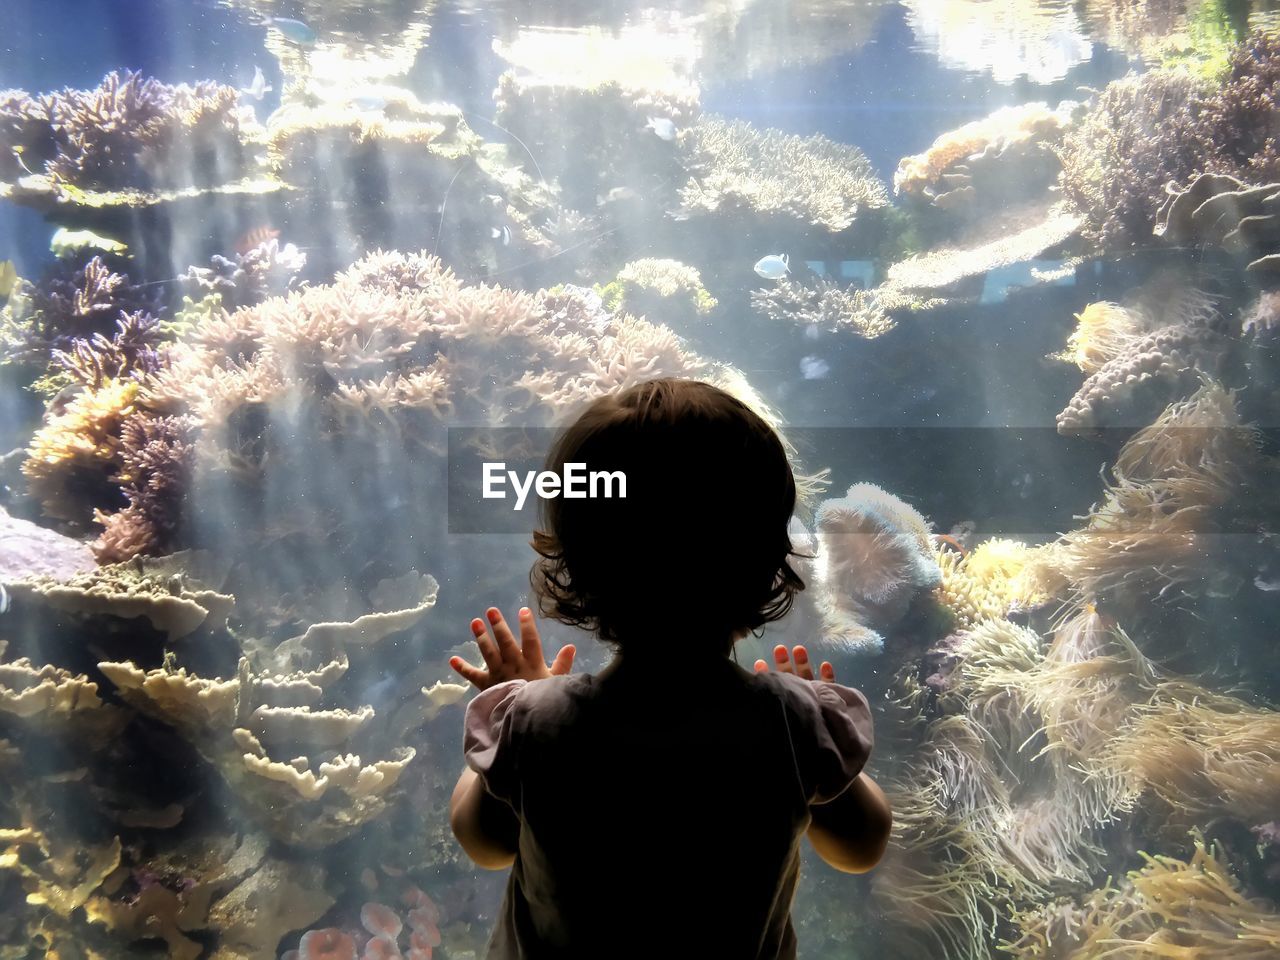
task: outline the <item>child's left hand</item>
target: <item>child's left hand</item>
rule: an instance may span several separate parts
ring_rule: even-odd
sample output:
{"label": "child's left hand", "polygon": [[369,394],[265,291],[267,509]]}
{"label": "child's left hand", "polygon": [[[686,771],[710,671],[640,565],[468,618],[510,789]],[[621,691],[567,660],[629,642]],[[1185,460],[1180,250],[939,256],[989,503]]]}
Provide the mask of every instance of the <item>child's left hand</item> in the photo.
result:
{"label": "child's left hand", "polygon": [[464,678],[482,690],[499,683],[514,679],[533,680],[570,673],[576,649],[571,643],[561,648],[550,668],[545,662],[540,639],[531,610],[525,606],[519,610],[521,645],[517,645],[514,636],[497,608],[491,607],[485,612],[494,634],[491,640],[484,620],[477,618],[470,623],[472,631],[488,670],[473,666],[456,656],[450,658],[450,666]]}

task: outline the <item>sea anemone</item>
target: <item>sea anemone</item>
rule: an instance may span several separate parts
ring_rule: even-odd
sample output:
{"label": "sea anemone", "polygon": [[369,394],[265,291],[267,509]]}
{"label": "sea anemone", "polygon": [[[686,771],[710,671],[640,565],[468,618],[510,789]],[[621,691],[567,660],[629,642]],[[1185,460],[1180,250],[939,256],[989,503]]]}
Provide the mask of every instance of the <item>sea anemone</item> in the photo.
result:
{"label": "sea anemone", "polygon": [[362,906],[360,914],[362,927],[375,937],[385,938],[390,941],[396,941],[403,927],[401,919],[395,912],[385,905],[375,902],[367,902]]}
{"label": "sea anemone", "polygon": [[336,928],[308,931],[301,938],[299,945],[299,960],[356,960],[357,952],[353,938],[343,930]]}

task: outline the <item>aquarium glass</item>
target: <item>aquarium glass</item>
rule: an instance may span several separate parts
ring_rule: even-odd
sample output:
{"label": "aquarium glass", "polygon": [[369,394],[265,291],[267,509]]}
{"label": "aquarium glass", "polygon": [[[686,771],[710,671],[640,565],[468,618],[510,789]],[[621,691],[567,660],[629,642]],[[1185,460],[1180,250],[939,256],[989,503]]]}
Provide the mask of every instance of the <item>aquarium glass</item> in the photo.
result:
{"label": "aquarium glass", "polygon": [[[803,644],[873,704],[876,746],[868,768],[895,810],[890,848],[870,872],[840,873],[805,847],[793,914],[801,959],[1272,960],[1280,955],[1280,32],[1273,0],[548,0],[6,0],[0,40],[0,960],[484,958],[508,875],[470,862],[448,825],[470,690],[449,659],[480,660],[467,623],[488,608],[528,605],[539,494],[518,498],[507,472],[485,494],[485,463],[522,475],[539,468],[557,431],[594,399],[656,377],[698,378],[727,390],[780,431],[800,485],[791,536],[804,589],[788,616],[739,641],[733,656],[747,670],[777,643]],[[576,672],[601,670],[611,652],[582,630],[544,620],[546,654],[577,644]],[[679,909],[652,890],[653,956],[682,956]],[[672,549],[714,561],[724,533],[695,523]],[[660,610],[662,579],[637,582]]]}

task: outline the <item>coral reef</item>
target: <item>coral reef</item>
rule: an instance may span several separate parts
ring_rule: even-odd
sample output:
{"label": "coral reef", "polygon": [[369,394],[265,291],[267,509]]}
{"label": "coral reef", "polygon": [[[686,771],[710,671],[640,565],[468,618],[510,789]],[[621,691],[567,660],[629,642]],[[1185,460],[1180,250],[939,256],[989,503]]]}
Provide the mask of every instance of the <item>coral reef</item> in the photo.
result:
{"label": "coral reef", "polygon": [[1032,559],[1032,549],[1020,542],[1001,537],[983,542],[967,555],[942,544],[934,553],[941,573],[941,582],[937,589],[937,599],[954,616],[959,629],[969,629],[986,620],[1004,618],[1014,611],[1033,607],[1043,603],[1045,596]]}
{"label": "coral reef", "polygon": [[1247,532],[1257,527],[1256,512],[1268,510],[1267,499],[1241,496],[1241,492],[1269,482],[1271,468],[1259,455],[1257,430],[1241,421],[1235,397],[1219,385],[1207,382],[1189,399],[1171,404],[1154,423],[1135,434],[1119,452],[1104,499],[1088,516],[1084,528],[1065,534],[1047,555],[1047,564],[1067,580],[1078,595],[1094,598],[1119,592],[1141,605],[1153,596],[1178,597],[1186,590],[1224,589],[1247,575],[1251,554],[1229,546],[1232,531]]}
{"label": "coral reef", "polygon": [[280,245],[277,238],[270,238],[242,253],[236,253],[233,260],[220,255],[212,256],[209,267],[191,267],[182,277],[199,300],[217,294],[219,307],[226,310],[255,305],[268,297],[285,294],[305,265],[307,257],[292,244]]}
{"label": "coral reef", "polygon": [[239,179],[246,163],[242,144],[253,117],[240,109],[237,90],[214,83],[171,85],[128,71],[108,73],[95,90],[66,89],[33,99],[17,91],[7,91],[0,103],[0,130],[5,134],[0,153],[16,159],[27,174],[47,173],[54,183],[89,190],[115,190],[126,188],[153,190],[212,185]]}
{"label": "coral reef", "polygon": [[1207,83],[1182,71],[1158,70],[1110,82],[1061,145],[1062,192],[1085,216],[1084,234],[1100,247],[1122,247],[1149,241],[1162,191],[1168,182],[1183,182],[1203,167],[1202,134],[1197,124],[1197,102],[1211,91]]}
{"label": "coral reef", "polygon": [[862,152],[855,147],[836,143],[821,136],[804,138],[772,130],[757,130],[743,121],[723,119],[706,115],[686,131],[680,142],[689,179],[680,190],[682,209],[691,214],[712,214],[756,220],[762,217],[785,218],[836,233],[850,228],[860,212],[887,206],[889,193]]}
{"label": "coral reef", "polygon": [[824,276],[810,286],[785,278],[770,286],[752,292],[752,305],[755,310],[775,321],[805,326],[814,325],[826,330],[848,330],[866,339],[873,339],[891,331],[896,325],[892,312],[925,309],[932,305],[930,301],[886,285],[868,290],[854,286],[842,287]]}
{"label": "coral reef", "polygon": [[1226,322],[1206,296],[1175,282],[1167,285],[1164,302],[1133,305],[1115,310],[1097,304],[1085,310],[1068,346],[1068,355],[1084,369],[1093,367],[1091,374],[1057,417],[1058,432],[1066,434],[1104,426],[1139,425],[1169,401],[1184,395],[1205,379],[1223,373],[1232,343]]}
{"label": "coral reef", "polygon": [[964,211],[977,206],[988,208],[1002,203],[1023,202],[1038,195],[1054,181],[1060,169],[1056,149],[1069,126],[1075,103],[1065,102],[1052,110],[1042,102],[1000,108],[987,117],[942,134],[922,153],[901,159],[894,177],[894,191],[898,194],[920,198],[939,208]]}
{"label": "coral reef", "polygon": [[1280,916],[1272,903],[1245,895],[1239,882],[1215,851],[1198,838],[1189,862],[1170,856],[1142,854],[1146,865],[1129,873],[1125,882],[1093,891],[1078,902],[1056,902],[1016,916],[1021,935],[1004,948],[1020,960],[1084,960],[1104,954],[1138,958],[1179,956],[1199,960],[1263,960],[1280,950]]}
{"label": "coral reef", "polygon": [[1280,183],[1272,182],[1250,187],[1230,175],[1203,174],[1195,178],[1184,191],[1171,184],[1166,189],[1166,198],[1159,211],[1154,233],[1172,244],[1214,245],[1247,258],[1250,271],[1274,273],[1280,269]]}
{"label": "coral reef", "polygon": [[941,576],[933,556],[928,522],[914,508],[875,485],[864,483],[851,486],[842,497],[823,501],[814,513],[818,552],[813,564],[813,583],[820,592],[818,603],[823,622],[823,643],[850,653],[878,653],[883,647],[883,632],[897,624],[906,614],[914,598],[938,585]]}
{"label": "coral reef", "polygon": [[620,311],[677,325],[687,325],[691,320],[710,314],[718,302],[703,285],[698,269],[675,260],[645,258],[627,263],[612,281],[600,290],[605,308],[614,312]]}

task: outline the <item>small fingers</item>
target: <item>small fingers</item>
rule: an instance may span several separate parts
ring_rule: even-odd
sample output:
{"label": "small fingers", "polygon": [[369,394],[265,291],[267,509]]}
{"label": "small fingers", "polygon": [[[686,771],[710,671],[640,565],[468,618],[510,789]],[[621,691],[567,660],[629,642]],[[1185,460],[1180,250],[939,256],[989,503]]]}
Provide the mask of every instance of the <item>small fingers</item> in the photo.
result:
{"label": "small fingers", "polygon": [[575,645],[569,644],[561,648],[557,654],[550,668],[550,673],[557,676],[567,674],[571,672],[572,666],[576,652]]}
{"label": "small fingers", "polygon": [[813,680],[813,672],[807,651],[803,645],[796,645],[793,650],[793,655],[796,673],[803,679],[809,680]]}
{"label": "small fingers", "polygon": [[497,670],[503,662],[501,656],[483,621],[479,618],[474,618],[470,625],[473,636],[487,667],[491,670]]}
{"label": "small fingers", "polygon": [[774,649],[774,658],[777,669],[781,672],[786,673],[795,673],[792,665],[788,651],[785,645],[779,644]]}
{"label": "small fingers", "polygon": [[835,673],[833,665],[829,662],[825,661],[820,665],[820,678],[825,681],[830,682],[835,682]]}
{"label": "small fingers", "polygon": [[769,668],[765,660],[761,659],[757,659],[754,664],[754,669],[756,673],[767,673]]}
{"label": "small fingers", "polygon": [[483,689],[484,684],[488,678],[488,672],[466,662],[459,657],[455,656],[450,658],[449,665],[466,680]]}
{"label": "small fingers", "polygon": [[538,630],[531,610],[527,607],[521,607],[518,616],[522,656],[527,663],[543,663],[543,651]]}
{"label": "small fingers", "polygon": [[486,611],[486,615],[492,628],[496,643],[497,649],[503,661],[513,664],[519,660],[520,652],[513,634],[497,607],[491,607]]}

